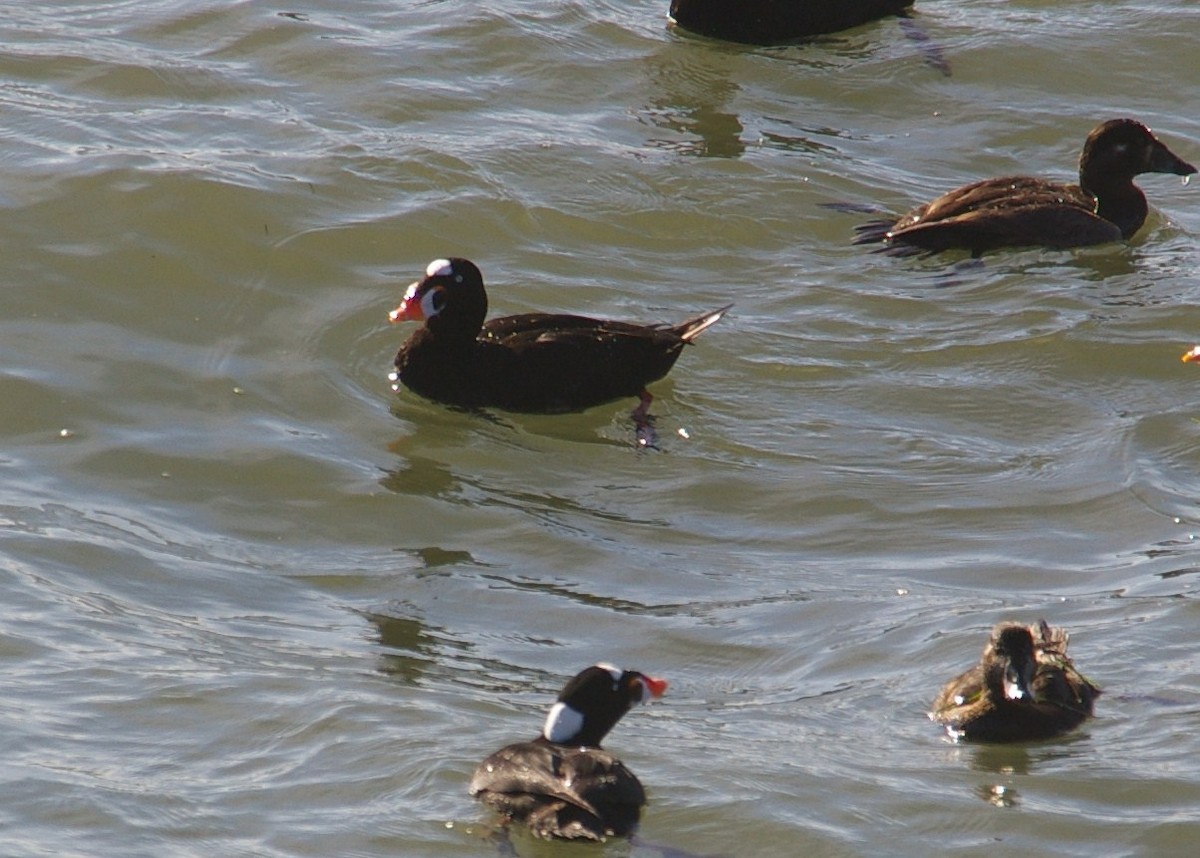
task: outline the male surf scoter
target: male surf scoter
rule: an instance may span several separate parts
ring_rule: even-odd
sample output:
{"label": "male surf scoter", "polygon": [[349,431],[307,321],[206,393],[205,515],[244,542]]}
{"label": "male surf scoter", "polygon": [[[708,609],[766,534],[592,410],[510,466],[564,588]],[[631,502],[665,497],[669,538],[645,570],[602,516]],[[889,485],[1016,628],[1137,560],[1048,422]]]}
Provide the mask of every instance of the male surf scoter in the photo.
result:
{"label": "male surf scoter", "polygon": [[616,757],[599,747],[603,738],[632,706],[660,697],[667,688],[667,681],[600,663],[581,671],[564,686],[548,715],[541,735],[534,740],[508,745],[485,759],[476,769],[469,786],[470,794],[501,814],[507,823],[524,824],[537,837],[602,841],[610,836],[627,836],[634,830],[647,799],[641,783]]}
{"label": "male surf scoter", "polygon": [[421,321],[425,324],[408,339],[395,357],[394,390],[401,384],[429,399],[462,407],[493,407],[516,412],[542,413],[578,411],[623,397],[640,396],[642,417],[650,399],[645,385],[665,377],[686,345],[719,320],[732,304],[675,325],[644,325],[559,314],[536,313],[501,317],[485,322],[487,298],[480,269],[464,258],[436,259],[428,265],[424,278],[410,285],[400,306],[388,314],[392,322]]}
{"label": "male surf scoter", "polygon": [[774,45],[847,29],[900,12],[913,4],[914,0],[672,0],[669,17],[679,26],[698,34],[722,40],[759,45]]}
{"label": "male surf scoter", "polygon": [[994,628],[978,664],[945,685],[935,699],[929,717],[944,726],[951,737],[996,742],[1033,740],[1048,738],[1076,727],[1092,714],[1094,701],[1101,691],[1079,673],[1066,653],[1068,634],[1061,629],[1053,629],[1042,620],[1032,625],[1001,623]]}
{"label": "male surf scoter", "polygon": [[975,256],[999,247],[1034,246],[1064,248],[1098,244],[1130,239],[1142,225],[1149,209],[1143,192],[1132,182],[1134,177],[1147,171],[1188,176],[1197,169],[1174,154],[1144,125],[1132,119],[1113,119],[1100,124],[1089,134],[1080,157],[1078,186],[1023,176],[987,179],[952,190],[894,220],[873,221],[857,228],[856,244],[885,242],[885,250],[901,255],[966,248]]}

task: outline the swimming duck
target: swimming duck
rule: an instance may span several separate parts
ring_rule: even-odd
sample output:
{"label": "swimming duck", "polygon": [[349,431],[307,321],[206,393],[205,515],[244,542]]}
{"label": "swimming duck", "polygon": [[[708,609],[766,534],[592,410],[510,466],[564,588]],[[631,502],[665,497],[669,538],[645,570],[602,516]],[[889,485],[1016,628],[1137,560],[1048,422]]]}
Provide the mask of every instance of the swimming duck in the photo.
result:
{"label": "swimming duck", "polygon": [[645,385],[665,377],[686,345],[719,320],[732,304],[674,325],[646,325],[596,319],[572,315],[538,313],[508,316],[485,321],[488,303],[480,270],[466,258],[436,259],[428,265],[424,278],[410,285],[400,305],[388,315],[392,322],[421,321],[425,324],[408,339],[395,357],[394,390],[402,384],[425,398],[461,407],[493,407],[516,412],[561,412],[581,410],[626,396],[640,396],[642,416],[651,399]]}
{"label": "swimming duck", "polygon": [[899,255],[959,248],[969,250],[975,256],[999,247],[1032,246],[1068,248],[1130,239],[1142,225],[1149,209],[1143,192],[1132,182],[1136,175],[1153,172],[1190,176],[1197,168],[1179,158],[1142,123],[1124,117],[1103,122],[1089,134],[1079,160],[1079,185],[1021,176],[988,179],[952,190],[896,220],[873,221],[857,228],[856,244],[882,242]]}
{"label": "swimming duck", "polygon": [[900,12],[913,4],[914,0],[672,0],[669,16],[677,25],[698,34],[728,41],[760,45],[773,45],[847,29]]}
{"label": "swimming duck", "polygon": [[610,836],[627,836],[634,830],[647,799],[641,783],[623,763],[599,746],[604,737],[632,706],[661,697],[668,685],[665,680],[599,663],[580,672],[565,685],[548,714],[541,734],[533,740],[506,746],[481,762],[470,782],[469,793],[511,822],[527,826],[536,837],[602,841]]}
{"label": "swimming duck", "polygon": [[1066,653],[1068,634],[1060,629],[1052,629],[1043,619],[1032,625],[1001,623],[994,628],[979,663],[944,686],[933,703],[929,718],[945,726],[950,737],[997,742],[1031,740],[1048,738],[1076,727],[1092,714],[1094,701],[1101,691],[1079,673]]}

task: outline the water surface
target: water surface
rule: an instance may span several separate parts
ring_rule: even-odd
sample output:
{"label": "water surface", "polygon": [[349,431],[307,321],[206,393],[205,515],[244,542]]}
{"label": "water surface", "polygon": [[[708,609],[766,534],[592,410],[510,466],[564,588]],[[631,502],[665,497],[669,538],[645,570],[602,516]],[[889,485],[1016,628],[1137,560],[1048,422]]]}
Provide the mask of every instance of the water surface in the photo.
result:
{"label": "water surface", "polygon": [[[159,2],[8,4],[0,65],[3,312],[0,316],[0,653],[6,670],[0,824],[6,855],[492,856],[484,816],[464,792],[473,765],[501,744],[533,734],[562,680],[598,658],[669,677],[669,696],[623,721],[609,740],[652,793],[639,842],[606,845],[605,855],[655,855],[657,844],[696,855],[1190,855],[1200,831],[1200,677],[1196,669],[1200,376],[1177,357],[1200,336],[1200,200],[1173,176],[1142,177],[1154,211],[1130,245],[915,260],[891,260],[848,244],[859,216],[823,207],[830,202],[900,211],[964,181],[1019,171],[1070,179],[1086,132],[1113,115],[1141,118],[1186,160],[1200,159],[1200,7],[1186,0],[1099,3],[918,0],[914,23],[951,67],[948,77],[895,19],[801,46],[754,50],[670,31],[663,1],[362,4]],[[384,316],[432,257],[466,255],[483,268],[496,314],[542,309],[662,322],[736,302],[653,390],[661,451],[636,451],[627,402],[558,417],[464,414],[388,390],[386,371],[403,336]],[[1069,628],[1078,665],[1105,690],[1095,722],[1064,740],[1005,748],[950,745],[923,715],[939,684],[975,659],[994,621],[1043,617]],[[520,854],[557,855],[576,848],[520,842]]]}

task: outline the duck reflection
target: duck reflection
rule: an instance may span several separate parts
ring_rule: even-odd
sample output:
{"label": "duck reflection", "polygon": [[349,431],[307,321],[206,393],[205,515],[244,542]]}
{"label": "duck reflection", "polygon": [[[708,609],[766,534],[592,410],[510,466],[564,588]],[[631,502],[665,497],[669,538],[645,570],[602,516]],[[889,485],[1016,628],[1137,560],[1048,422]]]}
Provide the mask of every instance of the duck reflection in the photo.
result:
{"label": "duck reflection", "polygon": [[363,617],[375,626],[379,634],[380,644],[396,652],[380,654],[377,669],[383,674],[398,678],[407,683],[414,683],[436,663],[441,641],[427,629],[422,621],[413,616],[403,616],[413,612],[411,606],[398,605],[383,612],[361,612]]}
{"label": "duck reflection", "polygon": [[1015,788],[1001,784],[979,785],[976,789],[976,794],[984,801],[994,806],[1004,808],[1015,807],[1019,805],[1019,795]]}
{"label": "duck reflection", "polygon": [[1022,775],[1028,774],[1030,770],[1031,758],[1027,748],[1016,745],[982,745],[974,748],[969,765],[974,770],[1003,776]]}
{"label": "duck reflection", "polygon": [[741,88],[720,71],[720,63],[696,64],[690,55],[683,58],[674,50],[651,60],[649,75],[661,93],[638,111],[639,120],[670,133],[670,137],[651,137],[647,143],[652,147],[691,156],[735,158],[743,154],[746,147],[742,138],[744,128],[737,115],[726,108]]}

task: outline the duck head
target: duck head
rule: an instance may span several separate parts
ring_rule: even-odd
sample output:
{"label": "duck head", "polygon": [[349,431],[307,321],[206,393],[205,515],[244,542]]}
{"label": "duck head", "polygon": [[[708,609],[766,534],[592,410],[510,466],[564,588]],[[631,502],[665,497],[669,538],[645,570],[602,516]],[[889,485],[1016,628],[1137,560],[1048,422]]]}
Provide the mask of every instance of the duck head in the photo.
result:
{"label": "duck head", "polygon": [[990,640],[984,651],[985,681],[993,694],[1004,700],[1028,704],[1033,702],[1032,684],[1037,666],[1035,649],[1031,632],[1027,626],[1012,624],[1003,624],[994,629]]}
{"label": "duck head", "polygon": [[390,322],[421,321],[435,335],[474,340],[482,327],[487,311],[488,304],[481,273],[473,263],[463,258],[439,258],[429,263],[423,278],[409,285],[399,306],[388,314]]}
{"label": "duck head", "polygon": [[1110,120],[1100,124],[1089,134],[1080,157],[1080,186],[1097,197],[1106,184],[1129,182],[1136,175],[1149,172],[1166,173],[1187,176],[1198,172],[1194,166],[1178,157],[1143,124],[1132,119],[1123,118]]}

